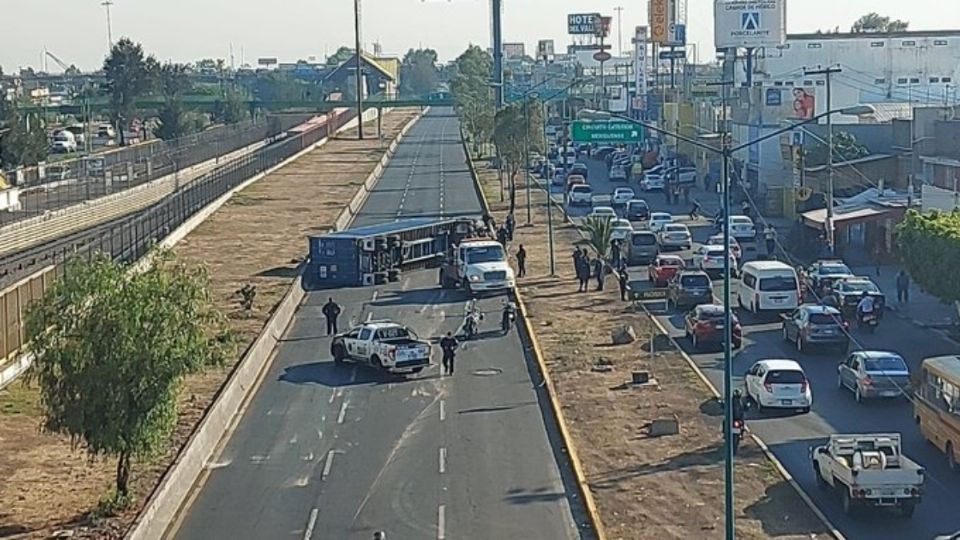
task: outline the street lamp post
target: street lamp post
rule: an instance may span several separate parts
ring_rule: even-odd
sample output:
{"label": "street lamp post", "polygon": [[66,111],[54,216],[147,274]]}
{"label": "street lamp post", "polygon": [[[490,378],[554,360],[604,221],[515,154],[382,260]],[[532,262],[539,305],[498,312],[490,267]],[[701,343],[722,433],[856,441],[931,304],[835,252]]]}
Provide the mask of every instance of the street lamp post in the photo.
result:
{"label": "street lamp post", "polygon": [[356,59],[356,101],[357,117],[358,139],[364,140],[363,119],[363,90],[362,67],[361,34],[361,11],[360,0],[354,0],[355,47]]}
{"label": "street lamp post", "polygon": [[525,95],[523,104],[524,120],[524,172],[526,196],[526,226],[532,225],[531,200],[530,156],[529,153],[530,146],[529,141],[529,116],[528,109],[529,97]]}
{"label": "street lamp post", "polygon": [[100,4],[105,7],[108,37],[109,48],[112,49],[113,45],[112,34],[112,26],[110,8],[113,4],[112,0],[105,0]]}

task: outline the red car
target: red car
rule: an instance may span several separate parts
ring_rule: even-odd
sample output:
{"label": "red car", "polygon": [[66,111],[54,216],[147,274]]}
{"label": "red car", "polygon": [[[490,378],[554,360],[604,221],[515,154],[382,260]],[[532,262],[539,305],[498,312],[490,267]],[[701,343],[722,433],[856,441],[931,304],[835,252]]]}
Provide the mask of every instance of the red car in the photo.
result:
{"label": "red car", "polygon": [[[724,309],[722,305],[714,304],[700,304],[687,313],[684,318],[685,334],[687,338],[691,340],[694,350],[700,350],[704,344],[719,344],[723,342],[724,335],[723,331]],[[732,348],[740,348],[742,344],[742,328],[736,316],[731,313],[732,329]]]}
{"label": "red car", "polygon": [[648,267],[648,280],[653,283],[655,287],[663,287],[681,270],[685,269],[685,264],[682,258],[677,255],[658,255],[656,259]]}

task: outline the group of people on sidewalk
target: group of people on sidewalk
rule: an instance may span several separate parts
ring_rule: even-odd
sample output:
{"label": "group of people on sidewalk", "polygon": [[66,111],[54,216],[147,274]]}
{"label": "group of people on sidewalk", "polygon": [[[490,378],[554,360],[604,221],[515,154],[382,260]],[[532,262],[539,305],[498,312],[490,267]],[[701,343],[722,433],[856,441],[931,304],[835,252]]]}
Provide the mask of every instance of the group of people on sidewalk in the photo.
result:
{"label": "group of people on sidewalk", "polygon": [[629,276],[625,262],[620,250],[619,241],[613,241],[611,248],[612,257],[609,263],[599,256],[591,258],[586,248],[575,248],[572,255],[576,277],[578,282],[578,292],[588,292],[590,279],[596,279],[595,291],[603,291],[606,275],[615,272],[617,276],[621,300],[628,301]]}

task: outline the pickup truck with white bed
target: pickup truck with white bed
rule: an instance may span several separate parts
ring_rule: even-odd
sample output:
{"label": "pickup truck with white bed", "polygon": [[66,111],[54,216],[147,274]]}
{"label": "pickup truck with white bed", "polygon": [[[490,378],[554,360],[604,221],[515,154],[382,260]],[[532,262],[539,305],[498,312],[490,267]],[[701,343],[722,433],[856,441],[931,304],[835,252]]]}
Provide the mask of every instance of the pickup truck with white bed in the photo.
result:
{"label": "pickup truck with white bed", "polygon": [[811,449],[811,457],[818,485],[824,488],[832,487],[838,491],[845,512],[850,515],[860,508],[871,507],[896,507],[904,517],[911,517],[922,496],[925,472],[922,467],[902,454],[900,433],[879,433],[875,434],[832,434],[827,443]]}
{"label": "pickup truck with white bed", "polygon": [[403,325],[387,321],[371,321],[357,326],[346,332],[337,335],[332,339],[330,349],[335,363],[340,364],[348,360],[371,366],[392,373],[417,373],[430,364],[431,346],[429,342],[419,339],[413,331]]}

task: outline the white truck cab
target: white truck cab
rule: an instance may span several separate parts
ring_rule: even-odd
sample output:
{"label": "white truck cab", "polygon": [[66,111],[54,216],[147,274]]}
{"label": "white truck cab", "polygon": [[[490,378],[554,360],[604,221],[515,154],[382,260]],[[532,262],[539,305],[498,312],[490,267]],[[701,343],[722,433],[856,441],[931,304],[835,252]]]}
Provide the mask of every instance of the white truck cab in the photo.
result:
{"label": "white truck cab", "polygon": [[846,514],[850,514],[863,507],[896,507],[906,517],[912,516],[916,505],[921,501],[925,473],[922,467],[902,454],[900,433],[879,433],[875,434],[835,434],[830,436],[827,444],[812,448],[811,455],[818,484],[824,487],[832,487],[838,491]]}
{"label": "white truck cab", "polygon": [[453,254],[440,269],[440,285],[444,288],[453,288],[460,287],[470,292],[479,292],[505,290],[512,290],[515,286],[515,275],[507,260],[506,252],[502,244],[496,241],[487,239],[472,239],[463,241],[452,248]]}
{"label": "white truck cab", "polygon": [[430,364],[431,348],[430,343],[419,339],[415,333],[405,326],[389,321],[371,321],[357,326],[346,332],[335,336],[331,342],[331,353],[336,364],[340,364],[347,360],[351,360],[393,373],[417,373]]}

